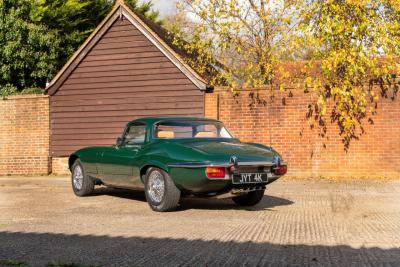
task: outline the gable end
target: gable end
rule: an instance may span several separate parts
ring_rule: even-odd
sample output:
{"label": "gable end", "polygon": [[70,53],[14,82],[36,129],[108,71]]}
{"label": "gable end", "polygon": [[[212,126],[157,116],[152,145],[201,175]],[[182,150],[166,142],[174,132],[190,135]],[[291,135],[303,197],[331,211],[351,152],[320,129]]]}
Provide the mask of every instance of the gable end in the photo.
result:
{"label": "gable end", "polygon": [[119,1],[115,7],[80,48],[76,52],[62,69],[50,83],[46,89],[46,93],[50,95],[54,95],[68,78],[69,76],[92,49],[102,38],[104,35],[118,19],[126,19],[137,29],[162,53],[194,84],[200,91],[206,91],[209,87],[206,81],[201,77],[189,66],[183,61],[177,53],[176,53],[154,32],[128,7]]}

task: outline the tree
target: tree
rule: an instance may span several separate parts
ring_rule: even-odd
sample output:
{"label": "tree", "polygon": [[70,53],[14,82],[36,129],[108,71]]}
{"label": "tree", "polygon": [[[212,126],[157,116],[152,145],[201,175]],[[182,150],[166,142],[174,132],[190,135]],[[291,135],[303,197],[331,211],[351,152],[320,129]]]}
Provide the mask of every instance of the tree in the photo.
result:
{"label": "tree", "polygon": [[113,6],[113,2],[104,0],[36,0],[31,2],[31,7],[29,19],[34,23],[40,25],[44,25],[52,31],[56,33],[60,41],[58,49],[58,57],[56,60],[57,70],[61,69],[68,59],[86,39],[107,14]]}
{"label": "tree", "polygon": [[[12,93],[17,93],[32,87],[43,88],[62,67],[72,55],[110,11],[115,1],[109,0],[1,0],[0,5],[1,12],[0,31],[0,62],[1,66],[0,73],[0,94],[4,95]],[[153,5],[151,1],[141,3],[137,0],[127,0],[126,2],[134,9],[148,18],[157,22],[161,23],[158,19],[159,13],[153,10]]]}
{"label": "tree", "polygon": [[2,95],[9,94],[28,88],[43,86],[48,78],[55,73],[57,68],[58,48],[60,40],[55,32],[50,30],[44,25],[40,25],[33,23],[29,20],[30,8],[26,0],[3,0],[0,4],[1,19],[0,20],[0,90]]}
{"label": "tree", "polygon": [[[400,1],[393,0],[343,0],[327,1],[318,0],[307,2],[307,5],[302,7],[300,29],[304,34],[300,43],[314,47],[311,64],[308,65],[306,69],[314,68],[317,61],[319,66],[313,76],[309,70],[305,77],[306,87],[311,87],[317,101],[310,108],[309,112],[318,122],[321,127],[321,135],[324,136],[326,131],[326,119],[330,119],[338,124],[343,142],[347,149],[352,139],[356,139],[364,133],[363,122],[367,117],[369,122],[374,123],[370,115],[375,114],[379,98],[379,94],[383,97],[388,97],[389,92],[392,88],[392,99],[396,94],[400,84],[396,83],[395,74],[399,73],[398,57],[400,53]],[[327,115],[327,108],[329,104],[333,105],[332,111]],[[380,92],[375,89],[378,85]]]}
{"label": "tree", "polygon": [[208,69],[204,66],[220,64],[228,68],[215,77],[213,83],[227,82],[234,89],[245,87],[263,87],[267,85],[275,84],[276,74],[275,68],[280,66],[277,64],[282,54],[288,54],[288,44],[296,13],[296,6],[291,2],[278,4],[278,1],[232,0],[182,0],[179,9],[193,18],[193,23],[182,23],[186,16],[177,16],[182,20],[178,24],[187,26],[182,28],[180,26],[171,28],[175,37],[175,43],[190,53],[197,54],[196,64],[191,64],[201,73]]}
{"label": "tree", "polygon": [[[352,139],[357,138],[364,132],[363,121],[376,112],[378,97],[375,85],[381,87],[381,96],[387,96],[390,89],[394,98],[399,86],[393,78],[399,71],[396,59],[400,56],[400,0],[297,0],[286,1],[266,0],[183,0],[180,9],[185,16],[177,16],[193,23],[184,23],[178,20],[178,26],[170,27],[174,34],[174,43],[193,54],[198,60],[189,63],[200,73],[206,72],[208,66],[222,66],[220,73],[211,81],[214,85],[227,84],[236,94],[242,88],[266,88],[283,90],[288,87],[304,84],[306,92],[314,93],[315,102],[310,103],[308,116],[320,126],[322,137],[326,132],[327,118],[338,124],[346,150]],[[288,73],[284,67],[287,61],[306,60],[299,74]],[[332,112],[328,113],[328,105],[333,106]],[[184,24],[188,27],[178,27]]]}

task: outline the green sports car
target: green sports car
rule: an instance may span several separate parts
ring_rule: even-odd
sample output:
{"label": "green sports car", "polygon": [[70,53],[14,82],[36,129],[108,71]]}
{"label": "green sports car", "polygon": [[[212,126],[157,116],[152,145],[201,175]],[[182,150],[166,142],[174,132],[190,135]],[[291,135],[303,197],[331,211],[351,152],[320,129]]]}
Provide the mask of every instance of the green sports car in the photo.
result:
{"label": "green sports car", "polygon": [[69,157],[69,167],[72,173],[72,185],[74,193],[78,196],[84,196],[92,193],[95,185],[103,185],[115,188],[122,188],[138,190],[144,190],[148,204],[154,211],[169,211],[176,208],[182,196],[190,196],[214,198],[231,198],[236,204],[246,206],[256,205],[263,198],[266,185],[278,179],[287,172],[287,166],[282,160],[281,156],[271,147],[255,143],[244,143],[233,137],[220,121],[202,118],[159,117],[157,118],[142,118],[128,123],[121,137],[117,139],[116,145],[107,147],[88,147],[77,151]]}

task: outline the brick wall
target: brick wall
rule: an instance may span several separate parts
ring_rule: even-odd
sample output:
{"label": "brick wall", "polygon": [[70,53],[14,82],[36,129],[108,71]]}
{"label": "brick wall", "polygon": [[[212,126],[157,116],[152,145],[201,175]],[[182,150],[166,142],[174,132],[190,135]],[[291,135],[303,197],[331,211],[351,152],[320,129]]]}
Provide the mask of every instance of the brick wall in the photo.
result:
{"label": "brick wall", "polygon": [[0,175],[24,175],[49,174],[49,102],[47,96],[39,95],[24,95],[22,96],[14,96],[0,101]]}
{"label": "brick wall", "polygon": [[[218,118],[224,122],[233,134],[242,140],[270,144],[280,152],[289,165],[289,177],[381,177],[400,178],[400,100],[382,100],[379,104],[378,114],[374,118],[374,126],[366,125],[366,134],[358,140],[353,141],[348,153],[344,152],[336,125],[328,125],[328,139],[318,137],[317,132],[308,127],[305,115],[310,98],[301,92],[293,92],[293,97],[286,99],[286,105],[282,105],[281,96],[277,95],[273,102],[269,100],[269,95],[264,92],[260,92],[261,96],[267,100],[267,106],[256,102],[253,107],[249,107],[252,101],[249,95],[250,91],[241,93],[239,97],[234,98],[229,91],[217,90],[212,94],[206,94],[205,104],[206,108],[205,113],[207,117]],[[47,174],[51,171],[55,174],[69,174],[67,167],[67,158],[49,158],[49,112],[48,97],[41,95],[30,95],[28,96],[16,96],[0,101],[0,175],[24,175]]]}
{"label": "brick wall", "polygon": [[52,168],[51,169],[51,173],[55,175],[70,175],[70,171],[68,167],[68,157],[52,157],[52,161],[51,164]]}
{"label": "brick wall", "polygon": [[328,128],[328,138],[319,138],[316,130],[311,130],[307,123],[305,116],[307,109],[307,105],[310,101],[310,96],[300,91],[293,91],[293,97],[285,97],[286,104],[282,105],[282,95],[276,94],[274,100],[270,101],[270,93],[259,91],[262,98],[267,100],[267,104],[257,103],[251,108],[252,99],[249,95],[251,91],[242,92],[238,97],[234,98],[230,92],[220,89],[206,96],[206,116],[222,120],[234,135],[244,141],[258,142],[272,146],[279,151],[288,163],[289,171],[288,176],[300,177],[377,177],[400,178],[400,100],[385,99],[380,101],[378,113],[374,118],[374,125],[365,125],[366,134],[359,139],[352,142],[350,146],[350,150],[346,153],[338,133],[338,126],[330,124]]}

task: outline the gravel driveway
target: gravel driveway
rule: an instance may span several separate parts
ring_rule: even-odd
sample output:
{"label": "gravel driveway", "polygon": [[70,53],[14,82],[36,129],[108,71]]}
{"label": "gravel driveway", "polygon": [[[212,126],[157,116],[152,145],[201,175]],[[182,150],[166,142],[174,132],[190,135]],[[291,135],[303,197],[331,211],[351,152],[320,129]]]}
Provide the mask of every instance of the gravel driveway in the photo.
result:
{"label": "gravel driveway", "polygon": [[343,183],[324,181],[278,181],[269,187],[263,201],[255,207],[250,209],[238,208],[228,200],[184,199],[178,211],[167,213],[156,213],[151,211],[144,199],[144,193],[100,188],[93,197],[77,198],[72,194],[68,177],[40,177],[34,178],[12,177],[1,177],[0,182],[0,265],[11,266],[193,266],[394,266],[400,266],[400,182],[347,182]]}

